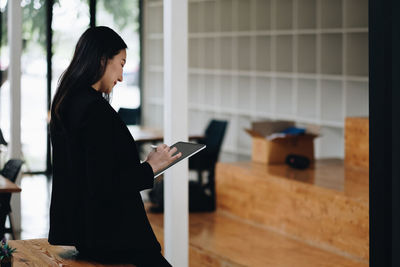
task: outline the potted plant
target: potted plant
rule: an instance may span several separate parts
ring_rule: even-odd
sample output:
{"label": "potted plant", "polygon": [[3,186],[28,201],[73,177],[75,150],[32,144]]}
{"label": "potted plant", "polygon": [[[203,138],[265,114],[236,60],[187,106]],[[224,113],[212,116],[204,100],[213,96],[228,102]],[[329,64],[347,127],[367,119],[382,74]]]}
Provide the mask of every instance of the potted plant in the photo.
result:
{"label": "potted plant", "polygon": [[12,255],[13,253],[16,249],[9,246],[5,238],[4,237],[1,241],[0,246],[0,266],[3,267],[11,267],[12,265],[13,257]]}

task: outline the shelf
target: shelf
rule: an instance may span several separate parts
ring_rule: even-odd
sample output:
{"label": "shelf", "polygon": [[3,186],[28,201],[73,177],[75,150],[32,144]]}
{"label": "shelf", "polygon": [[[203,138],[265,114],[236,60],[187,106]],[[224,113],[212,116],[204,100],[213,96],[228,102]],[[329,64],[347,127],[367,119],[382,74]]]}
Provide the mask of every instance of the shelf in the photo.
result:
{"label": "shelf", "polygon": [[153,33],[149,32],[146,37],[147,40],[159,40],[163,39],[163,33]]}
{"label": "shelf", "polygon": [[219,52],[220,56],[220,67],[227,70],[231,69],[233,65],[232,57],[233,51],[233,41],[231,37],[223,37],[225,38],[221,38],[219,43],[221,48]]}
{"label": "shelf", "polygon": [[203,46],[201,46],[202,50],[200,52],[199,59],[201,59],[201,65],[205,68],[207,68],[212,69],[217,67],[216,64],[218,53],[216,50],[216,43],[214,38],[204,38],[200,44]]}
{"label": "shelf", "polygon": [[293,116],[294,115],[293,104],[293,81],[290,79],[279,78],[277,79],[276,80],[276,112],[279,114],[285,115],[289,115]]}
{"label": "shelf", "polygon": [[271,78],[258,77],[255,82],[256,95],[255,106],[255,110],[264,113],[271,113],[272,111],[272,100],[271,89],[272,91],[271,84]]}
{"label": "shelf", "polygon": [[342,1],[338,0],[319,0],[320,6],[320,10],[321,28],[341,28],[342,26]]}
{"label": "shelf", "polygon": [[146,68],[146,71],[150,73],[154,73],[163,72],[163,66],[152,65],[148,64]]}
{"label": "shelf", "polygon": [[368,83],[369,79],[369,77],[367,76],[357,76],[345,75],[344,78],[345,76],[344,80],[347,81],[364,82]]}
{"label": "shelf", "polygon": [[346,0],[345,3],[346,16],[345,19],[345,27],[368,27],[368,0]]}
{"label": "shelf", "polygon": [[255,16],[256,16],[255,20],[255,24],[256,30],[261,31],[270,30],[271,28],[271,0],[255,0],[256,7]]}
{"label": "shelf", "polygon": [[[325,74],[294,73],[288,72],[250,71],[243,71],[227,69],[212,69],[194,68],[190,68],[189,71],[190,74],[199,74],[222,75],[241,76],[258,77],[281,78],[296,78],[305,79],[324,80],[343,81],[368,82],[368,77],[366,76],[335,75]],[[152,66],[148,66],[146,71],[151,73],[158,72],[163,72],[163,66]]]}
{"label": "shelf", "polygon": [[211,69],[216,68],[217,60],[217,47],[214,38],[206,38],[200,39],[189,40],[189,68],[202,68]]}
{"label": "shelf", "polygon": [[147,126],[159,128],[161,124],[162,126],[163,124],[163,106],[160,104],[151,103],[147,101],[146,105],[144,107],[143,118],[146,122]]}
{"label": "shelf", "polygon": [[158,66],[163,65],[163,45],[162,40],[148,40],[145,44],[149,47],[145,50],[146,56],[147,65],[154,65]]}
{"label": "shelf", "polygon": [[251,89],[250,78],[246,77],[239,77],[237,81],[238,86],[237,91],[237,101],[235,107],[242,110],[250,110],[252,106],[251,101]]}
{"label": "shelf", "polygon": [[221,29],[219,29],[223,32],[226,32],[233,31],[232,25],[233,19],[233,13],[232,0],[220,0],[219,3],[220,3],[219,10],[219,16],[218,16],[220,21],[219,22]]}
{"label": "shelf", "polygon": [[257,36],[255,40],[255,47],[256,49],[255,54],[257,55],[256,60],[256,69],[259,71],[271,71],[271,37],[267,36]]}
{"label": "shelf", "polygon": [[250,22],[251,17],[250,13],[251,5],[251,0],[239,0],[241,1],[236,1],[237,7],[237,20],[235,25],[234,23],[235,30],[240,31],[247,31],[251,30],[251,20]]}
{"label": "shelf", "polygon": [[159,7],[163,7],[163,1],[161,0],[148,0],[147,3],[147,7],[152,8]]}
{"label": "shelf", "polygon": [[293,18],[292,14],[293,6],[293,1],[291,0],[277,0],[279,1],[275,1],[276,9],[276,20],[275,24],[277,29],[291,29],[293,26]]}
{"label": "shelf", "polygon": [[300,128],[302,126],[306,126],[307,124],[320,125],[321,125],[320,121],[316,119],[305,118],[299,116],[295,118],[296,126],[297,124]]}
{"label": "shelf", "polygon": [[316,24],[317,19],[316,4],[316,0],[297,0],[297,19],[298,17],[297,25],[298,29],[315,29],[317,24]]}
{"label": "shelf", "polygon": [[321,119],[329,121],[335,121],[339,122],[344,121],[344,117],[341,111],[343,110],[343,87],[341,81],[321,81]]}
{"label": "shelf", "polygon": [[232,84],[232,77],[230,76],[225,75],[221,75],[219,76],[219,80],[220,96],[221,94],[219,106],[223,109],[233,109],[234,107],[232,89],[233,85]]}
{"label": "shelf", "polygon": [[164,105],[163,98],[153,98],[147,97],[146,101],[148,104],[155,105]]}
{"label": "shelf", "polygon": [[195,33],[200,32],[202,31],[201,24],[200,26],[201,15],[199,11],[201,6],[201,3],[197,2],[193,3],[189,3],[188,8],[188,15],[190,19],[189,18],[188,25],[188,29],[190,33]]}
{"label": "shelf", "polygon": [[[147,0],[146,2],[148,7],[154,7],[163,6],[163,0]],[[188,0],[189,4],[192,3],[200,3],[213,2],[216,0]]]}
{"label": "shelf", "polygon": [[338,75],[342,74],[342,34],[322,34],[321,37],[321,63],[320,61],[321,67],[321,72],[325,74],[331,74]]}
{"label": "shelf", "polygon": [[200,133],[204,132],[204,130],[201,123],[199,122],[202,120],[202,116],[201,112],[193,110],[190,110],[188,113],[188,129],[192,130],[191,131]]}
{"label": "shelf", "polygon": [[326,127],[322,127],[320,137],[316,139],[316,140],[319,145],[319,154],[323,154],[326,157],[338,157],[344,158],[344,130],[340,128]]}
{"label": "shelf", "polygon": [[202,90],[200,92],[200,103],[206,105],[216,106],[220,105],[217,103],[216,94],[216,88],[215,84],[216,80],[215,81],[216,77],[212,75],[205,75],[203,78]]}
{"label": "shelf", "polygon": [[276,66],[274,70],[278,71],[279,72],[291,72],[293,67],[293,59],[292,61],[293,53],[293,37],[290,35],[286,35],[282,36],[277,36],[276,39]]}
{"label": "shelf", "polygon": [[241,149],[239,149],[232,147],[224,147],[223,150],[223,152],[231,153],[233,154],[245,156],[249,156],[249,157],[251,156],[251,152],[249,149],[249,151]]}
{"label": "shelf", "polygon": [[243,130],[247,128],[250,128],[251,124],[251,120],[249,117],[245,116],[239,116],[237,119],[237,129],[241,129],[237,134],[237,145],[238,149],[245,151],[251,151],[252,141],[248,133]]}
{"label": "shelf", "polygon": [[347,42],[346,43],[346,55],[347,59],[346,64],[346,71],[348,75],[362,76],[368,76],[368,33],[350,33],[346,35]]}
{"label": "shelf", "polygon": [[316,36],[310,35],[299,35],[297,40],[298,44],[297,59],[297,71],[301,73],[316,73],[317,69],[316,68]]}
{"label": "shelf", "polygon": [[237,147],[237,131],[231,129],[237,129],[237,125],[236,120],[237,122],[237,118],[236,116],[228,115],[227,115],[224,114],[217,117],[228,121],[227,129],[226,132],[225,139],[223,143],[223,147],[224,151],[227,147],[229,148],[236,149]]}
{"label": "shelf", "polygon": [[[197,122],[195,127],[205,127],[209,118],[223,117],[229,119],[229,127],[225,146],[237,151],[249,149],[249,144],[242,129],[253,120],[262,119],[274,119],[293,120],[300,124],[312,123],[323,127],[322,136],[316,140],[316,156],[343,156],[343,139],[344,117],[349,116],[368,116],[368,0],[189,0],[188,58],[189,70],[188,93],[190,118]],[[152,123],[162,123],[163,105],[163,64],[162,1],[145,0],[144,25],[145,58],[144,81],[144,109],[149,108],[156,118],[146,118]]]}
{"label": "shelf", "polygon": [[199,16],[201,23],[201,28],[203,32],[211,32],[219,30],[215,28],[216,16],[216,9],[217,3],[214,1],[207,1],[209,2],[205,2],[201,3],[202,9],[202,13],[200,8]]}
{"label": "shelf", "polygon": [[[251,66],[251,41],[249,37],[238,37],[236,41],[237,43],[237,52],[234,53],[238,56],[237,57],[238,69],[241,70],[245,71],[249,71],[252,69]],[[268,52],[269,54],[269,51],[265,51]]]}
{"label": "shelf", "polygon": [[[227,114],[237,116],[244,116],[251,117],[254,115],[252,111],[246,110],[240,110],[236,108],[228,109],[230,108],[223,108],[214,106],[197,104],[198,103],[189,103],[189,110],[195,110],[213,113],[223,114]],[[163,103],[157,103],[159,105],[163,105]],[[155,102],[151,101],[150,102],[154,104],[155,104]]]}
{"label": "shelf", "polygon": [[360,117],[368,116],[369,110],[368,111],[369,105],[369,96],[368,83],[362,82],[354,82],[350,81],[346,83],[346,117],[355,116]]}
{"label": "shelf", "polygon": [[201,67],[200,62],[200,54],[201,56],[200,49],[200,40],[198,39],[192,39],[188,40],[188,48],[190,52],[189,54],[188,52],[188,60],[189,68],[197,68]]}
{"label": "shelf", "polygon": [[200,99],[200,77],[197,75],[189,74],[188,85],[188,101],[190,102],[194,102]]}
{"label": "shelf", "polygon": [[297,116],[289,116],[280,114],[276,115],[268,114],[257,112],[256,115],[257,118],[263,119],[284,120],[288,120],[295,121],[297,125],[306,124],[313,124],[317,126],[324,127],[334,128],[343,129],[344,127],[344,122],[327,121],[323,121],[316,119],[305,118]]}
{"label": "shelf", "polygon": [[[338,34],[355,33],[368,33],[368,28],[349,28],[345,29],[335,28],[329,29],[316,29],[278,30],[251,31],[237,31],[215,32],[197,32],[189,33],[188,36],[189,39],[213,38],[234,37],[240,37],[267,36],[290,35],[316,35],[334,33]],[[163,39],[163,33],[148,33],[145,39]]]}
{"label": "shelf", "polygon": [[202,3],[215,2],[215,0],[190,0],[187,2],[192,3]]}
{"label": "shelf", "polygon": [[148,14],[146,21],[146,32],[149,33],[161,33],[162,35],[163,25],[163,10],[162,6],[156,6],[152,7],[147,7],[146,10]]}
{"label": "shelf", "polygon": [[[258,118],[266,119],[283,120],[291,120],[295,121],[299,123],[309,123],[317,125],[324,127],[337,128],[344,129],[344,122],[314,119],[297,116],[282,114],[276,114],[265,112],[255,112],[247,110],[240,110],[236,108],[227,108],[217,107],[208,105],[204,105],[188,102],[189,110],[192,111],[206,112],[218,114],[222,114],[234,116],[244,116],[255,119]],[[163,106],[163,99],[159,98],[147,98],[146,103],[151,105],[158,106]]]}
{"label": "shelf", "polygon": [[148,88],[145,93],[146,95],[146,97],[156,98],[157,97],[162,97],[163,95],[163,74],[158,72],[157,72],[153,74],[153,75],[145,77],[145,87]]}
{"label": "shelf", "polygon": [[304,118],[317,119],[317,101],[318,103],[317,96],[317,84],[316,80],[306,79],[299,79],[297,82],[298,86],[297,93],[298,97],[297,102],[297,110],[296,114],[299,116]]}

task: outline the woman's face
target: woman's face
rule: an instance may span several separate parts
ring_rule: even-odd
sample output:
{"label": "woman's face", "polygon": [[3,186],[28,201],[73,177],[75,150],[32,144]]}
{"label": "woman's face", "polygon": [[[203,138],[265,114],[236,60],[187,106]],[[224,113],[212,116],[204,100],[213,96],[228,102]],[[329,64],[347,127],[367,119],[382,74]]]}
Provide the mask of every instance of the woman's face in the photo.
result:
{"label": "woman's face", "polygon": [[126,62],[126,49],[122,49],[120,52],[111,59],[108,60],[106,68],[103,77],[94,85],[98,85],[98,88],[94,88],[101,92],[109,94],[117,83],[118,82],[122,82],[123,78],[123,68]]}

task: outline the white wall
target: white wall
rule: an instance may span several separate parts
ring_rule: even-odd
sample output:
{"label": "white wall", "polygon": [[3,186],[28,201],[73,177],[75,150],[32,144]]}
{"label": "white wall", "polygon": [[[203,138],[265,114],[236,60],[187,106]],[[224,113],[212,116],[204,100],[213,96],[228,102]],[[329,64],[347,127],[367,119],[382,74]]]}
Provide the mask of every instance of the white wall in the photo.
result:
{"label": "white wall", "polygon": [[[242,129],[249,126],[251,121],[268,118],[277,119],[290,119],[300,123],[315,123],[322,127],[322,136],[316,140],[316,157],[344,157],[344,120],[346,116],[368,116],[368,0],[189,0],[189,132],[202,132],[210,118],[229,119],[229,127],[222,151],[249,155],[251,151],[251,139]],[[144,9],[144,76],[143,93],[144,123],[151,126],[163,126],[163,10],[162,1],[154,0],[145,0]]]}

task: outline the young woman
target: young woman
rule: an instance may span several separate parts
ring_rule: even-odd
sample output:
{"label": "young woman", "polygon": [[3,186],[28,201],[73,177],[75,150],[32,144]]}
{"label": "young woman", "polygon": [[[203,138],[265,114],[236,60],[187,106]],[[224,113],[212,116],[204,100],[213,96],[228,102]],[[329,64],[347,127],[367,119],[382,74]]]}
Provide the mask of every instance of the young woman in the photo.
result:
{"label": "young woman", "polygon": [[126,62],[126,44],[116,32],[106,27],[95,27],[85,31],[77,43],[72,61],[62,76],[52,103],[50,128],[53,151],[53,179],[50,215],[49,243],[55,245],[74,245],[81,255],[100,261],[132,263],[138,266],[171,266],[161,254],[159,245],[148,220],[139,191],[153,187],[154,173],[180,157],[180,153],[172,157],[176,150],[162,144],[149,154],[145,162],[140,162],[135,142],[125,125],[107,101],[108,97],[116,83],[122,81],[123,68]]}

